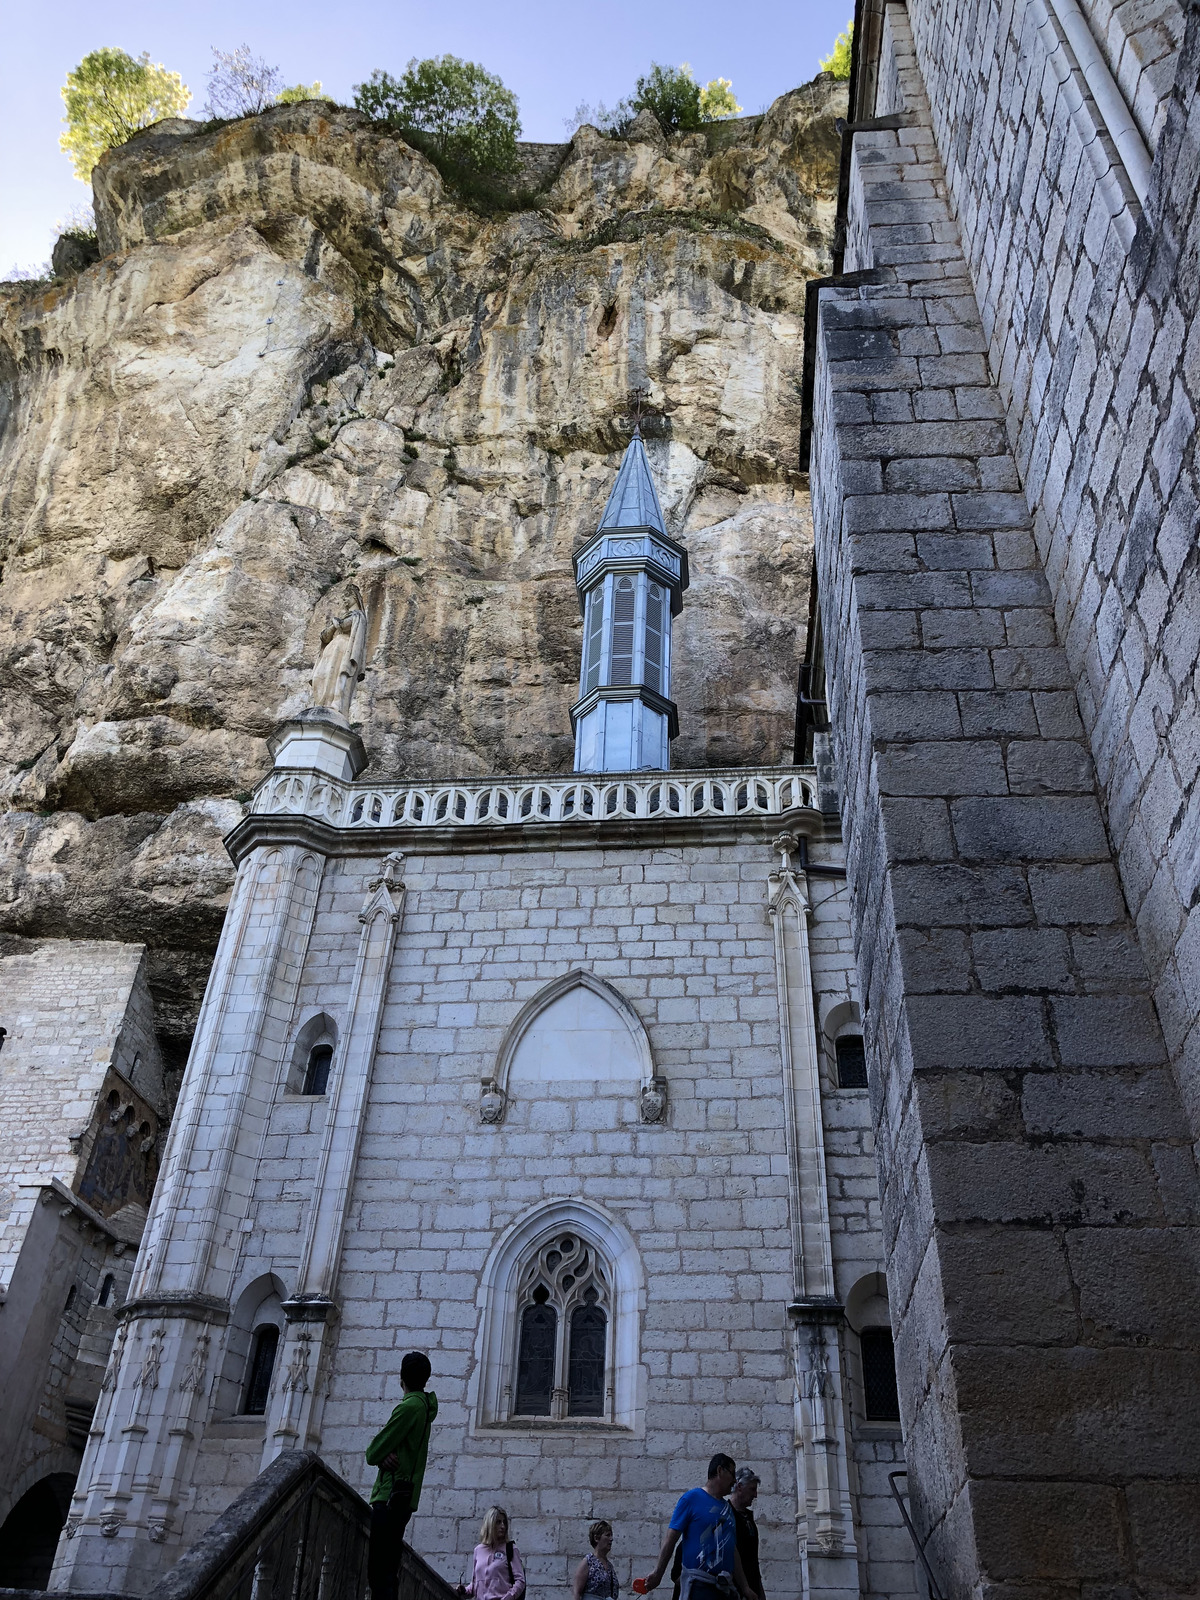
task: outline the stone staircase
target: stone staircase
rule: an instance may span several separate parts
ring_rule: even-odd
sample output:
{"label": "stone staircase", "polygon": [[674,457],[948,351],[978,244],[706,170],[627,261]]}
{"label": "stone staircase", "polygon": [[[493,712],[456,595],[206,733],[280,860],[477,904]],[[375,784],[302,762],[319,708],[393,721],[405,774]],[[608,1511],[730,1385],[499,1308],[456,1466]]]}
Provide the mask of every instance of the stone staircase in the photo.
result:
{"label": "stone staircase", "polygon": [[[280,1455],[227,1509],[150,1592],[145,1600],[351,1600],[367,1600],[368,1504],[314,1452],[291,1451]],[[406,1545],[400,1573],[400,1600],[453,1600],[453,1588]],[[45,1591],[0,1589],[0,1600],[63,1600]],[[103,1596],[72,1595],[70,1600],[134,1600],[110,1593]]]}

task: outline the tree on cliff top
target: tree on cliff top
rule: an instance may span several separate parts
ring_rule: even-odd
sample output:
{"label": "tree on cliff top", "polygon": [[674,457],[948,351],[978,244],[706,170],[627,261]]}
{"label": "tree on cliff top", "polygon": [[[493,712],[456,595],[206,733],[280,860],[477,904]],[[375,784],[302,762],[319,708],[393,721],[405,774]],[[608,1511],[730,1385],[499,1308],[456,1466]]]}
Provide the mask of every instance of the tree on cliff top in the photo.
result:
{"label": "tree on cliff top", "polygon": [[277,94],[283,86],[280,67],[268,64],[265,58],[254,57],[248,44],[244,44],[228,52],[211,47],[213,63],[207,75],[209,81],[205,112],[211,118],[233,119],[260,113],[275,102]]}
{"label": "tree on cliff top", "polygon": [[214,65],[208,71],[209,84],[205,112],[212,118],[232,119],[259,114],[275,104],[295,104],[324,97],[321,82],[282,87],[282,74],[278,66],[269,65],[265,58],[253,56],[248,45],[244,44],[230,53],[212,47]]}
{"label": "tree on cliff top", "polygon": [[620,101],[610,110],[601,102],[594,108],[582,102],[567,125],[570,132],[586,121],[612,137],[624,137],[637,113],[648,109],[657,119],[665,132],[692,131],[707,123],[739,115],[743,108],[737,103],[730,79],[719,77],[702,86],[694,79],[689,64],[674,68],[652,63],[650,72],[638,79],[634,94]]}
{"label": "tree on cliff top", "polygon": [[730,79],[717,78],[702,87],[693,77],[689,63],[684,62],[678,69],[652,63],[650,73],[638,79],[632,105],[635,112],[646,109],[655,115],[666,132],[695,130],[705,123],[738,115],[743,108],[735,100]]}
{"label": "tree on cliff top", "polygon": [[740,115],[743,108],[736,100],[730,78],[716,77],[700,89],[700,110],[703,121],[722,120]]}
{"label": "tree on cliff top", "polygon": [[850,78],[854,23],[851,21],[844,32],[836,37],[833,49],[829,56],[820,59],[819,64],[821,70],[831,73],[836,79],[846,79]]}
{"label": "tree on cliff top", "polygon": [[184,113],[192,96],[180,75],[150,62],[148,52],[136,59],[120,49],[106,47],[89,53],[69,75],[61,92],[66,109],[66,130],[60,137],[60,147],[70,156],[76,177],[86,183],[104,151],[126,142],[132,135],[163,119]]}
{"label": "tree on cliff top", "polygon": [[407,135],[415,135],[414,143],[433,157],[461,169],[498,174],[514,173],[518,167],[516,143],[520,130],[518,101],[501,80],[477,64],[448,55],[409,63],[404,75],[398,79],[377,68],[366,83],[354,86],[355,107],[373,118],[389,123]]}

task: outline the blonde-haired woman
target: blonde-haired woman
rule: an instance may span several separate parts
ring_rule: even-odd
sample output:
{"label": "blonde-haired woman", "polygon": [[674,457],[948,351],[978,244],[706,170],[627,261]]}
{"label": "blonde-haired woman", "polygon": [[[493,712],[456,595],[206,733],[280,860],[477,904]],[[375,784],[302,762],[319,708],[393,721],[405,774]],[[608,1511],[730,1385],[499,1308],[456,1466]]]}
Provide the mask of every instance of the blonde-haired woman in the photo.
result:
{"label": "blonde-haired woman", "polygon": [[582,1600],[586,1597],[601,1597],[605,1600],[618,1600],[619,1584],[610,1557],[613,1541],[613,1528],[610,1522],[602,1519],[592,1523],[587,1532],[591,1551],[580,1564],[575,1573],[572,1584],[573,1600]]}
{"label": "blonde-haired woman", "polygon": [[526,1577],[519,1550],[509,1537],[509,1524],[507,1512],[499,1506],[492,1506],[485,1515],[480,1532],[480,1542],[474,1549],[472,1579],[468,1585],[456,1585],[456,1594],[475,1600],[522,1600],[526,1589]]}

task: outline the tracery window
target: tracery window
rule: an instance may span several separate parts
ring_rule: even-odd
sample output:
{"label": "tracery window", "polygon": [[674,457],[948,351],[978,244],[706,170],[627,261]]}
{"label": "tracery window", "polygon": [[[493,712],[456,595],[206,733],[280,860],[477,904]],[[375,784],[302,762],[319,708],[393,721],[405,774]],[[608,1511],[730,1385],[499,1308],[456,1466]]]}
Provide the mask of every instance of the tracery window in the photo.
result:
{"label": "tracery window", "polygon": [[517,1350],[511,1415],[559,1418],[607,1416],[609,1408],[609,1329],[612,1298],[610,1273],[593,1248],[573,1232],[562,1231],[539,1249],[521,1272],[517,1304]]}

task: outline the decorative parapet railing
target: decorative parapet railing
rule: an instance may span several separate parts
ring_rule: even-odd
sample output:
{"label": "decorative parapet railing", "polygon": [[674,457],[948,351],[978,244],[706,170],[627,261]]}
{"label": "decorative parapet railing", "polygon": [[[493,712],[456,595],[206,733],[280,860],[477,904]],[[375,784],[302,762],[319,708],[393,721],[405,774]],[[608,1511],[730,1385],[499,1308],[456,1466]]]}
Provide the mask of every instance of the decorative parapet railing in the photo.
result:
{"label": "decorative parapet railing", "polygon": [[670,820],[782,816],[795,810],[818,808],[815,768],[789,767],[700,772],[651,773],[512,779],[487,779],[393,785],[339,782],[319,773],[283,768],[275,770],[257,789],[251,807],[252,814],[312,816],[339,828],[515,826],[542,823],[566,824],[633,819]]}

